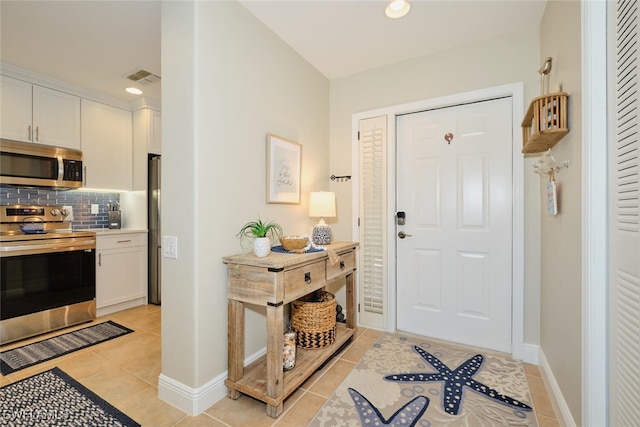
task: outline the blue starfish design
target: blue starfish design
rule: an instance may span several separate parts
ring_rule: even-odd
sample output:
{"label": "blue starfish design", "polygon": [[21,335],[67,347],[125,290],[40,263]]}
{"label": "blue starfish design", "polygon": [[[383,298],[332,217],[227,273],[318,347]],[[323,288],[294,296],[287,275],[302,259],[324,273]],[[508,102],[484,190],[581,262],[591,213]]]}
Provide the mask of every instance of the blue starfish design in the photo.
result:
{"label": "blue starfish design", "polygon": [[451,415],[458,415],[462,401],[464,388],[465,386],[476,392],[505,405],[526,411],[532,411],[531,407],[515,399],[501,394],[496,390],[485,385],[472,378],[480,369],[484,361],[484,357],[480,353],[464,362],[456,369],[452,370],[436,357],[415,345],[414,350],[426,361],[438,371],[438,373],[419,373],[397,374],[385,376],[385,380],[397,382],[428,382],[443,381],[443,405],[445,412]]}
{"label": "blue starfish design", "polygon": [[411,427],[415,426],[417,422],[426,410],[429,404],[429,399],[424,396],[418,396],[406,404],[392,415],[388,420],[384,418],[378,409],[364,396],[354,389],[348,388],[349,393],[359,414],[361,422],[363,426],[382,426],[380,425],[395,427]]}

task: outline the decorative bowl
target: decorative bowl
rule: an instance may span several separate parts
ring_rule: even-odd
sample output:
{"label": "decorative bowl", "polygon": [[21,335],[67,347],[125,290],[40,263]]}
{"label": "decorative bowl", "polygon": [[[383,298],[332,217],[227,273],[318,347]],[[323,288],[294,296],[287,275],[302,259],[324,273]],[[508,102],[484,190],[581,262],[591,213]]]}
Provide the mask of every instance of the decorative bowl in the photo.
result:
{"label": "decorative bowl", "polygon": [[299,250],[303,249],[307,246],[308,242],[308,238],[305,236],[285,236],[280,239],[280,242],[285,250],[291,251],[292,250]]}

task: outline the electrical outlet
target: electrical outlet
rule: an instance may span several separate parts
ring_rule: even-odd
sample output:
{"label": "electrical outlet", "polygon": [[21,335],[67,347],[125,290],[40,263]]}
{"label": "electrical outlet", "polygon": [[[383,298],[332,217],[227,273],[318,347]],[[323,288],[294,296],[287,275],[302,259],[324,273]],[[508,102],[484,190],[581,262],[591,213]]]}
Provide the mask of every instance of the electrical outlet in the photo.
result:
{"label": "electrical outlet", "polygon": [[97,204],[91,204],[91,214],[98,214],[99,212],[99,205]]}
{"label": "electrical outlet", "polygon": [[164,236],[163,239],[162,250],[163,248],[163,257],[177,259],[178,257],[178,242],[177,237],[173,236]]}

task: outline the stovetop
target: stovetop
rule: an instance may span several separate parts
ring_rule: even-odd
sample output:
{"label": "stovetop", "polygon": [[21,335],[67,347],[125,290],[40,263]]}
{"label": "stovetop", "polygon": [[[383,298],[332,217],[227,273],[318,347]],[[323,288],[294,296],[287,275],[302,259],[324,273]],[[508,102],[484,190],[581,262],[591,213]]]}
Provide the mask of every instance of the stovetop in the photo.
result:
{"label": "stovetop", "polygon": [[72,223],[66,218],[71,213],[61,206],[12,205],[0,207],[0,242],[29,241],[37,240],[62,239],[85,237],[95,237],[95,232],[85,231],[76,231],[72,230]]}

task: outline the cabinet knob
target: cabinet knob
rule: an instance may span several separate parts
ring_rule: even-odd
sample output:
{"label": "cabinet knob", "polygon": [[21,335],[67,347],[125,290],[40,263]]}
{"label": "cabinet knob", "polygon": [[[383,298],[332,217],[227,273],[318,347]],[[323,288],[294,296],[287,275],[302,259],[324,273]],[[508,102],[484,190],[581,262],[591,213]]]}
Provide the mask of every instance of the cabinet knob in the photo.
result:
{"label": "cabinet knob", "polygon": [[339,264],[340,269],[343,270],[345,269],[345,263],[342,259]]}

